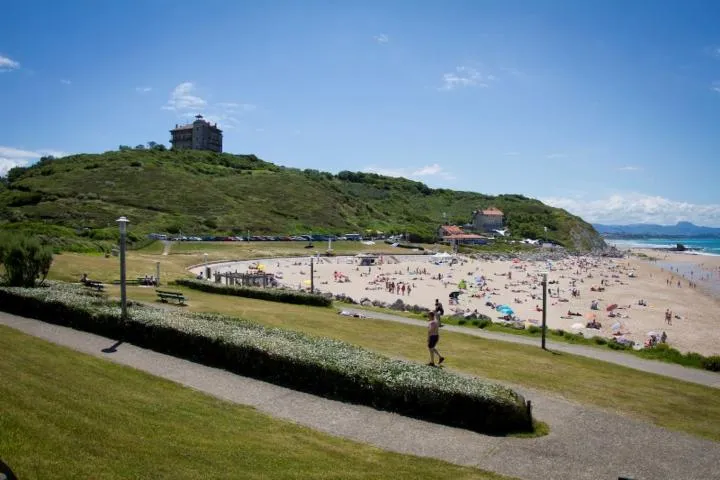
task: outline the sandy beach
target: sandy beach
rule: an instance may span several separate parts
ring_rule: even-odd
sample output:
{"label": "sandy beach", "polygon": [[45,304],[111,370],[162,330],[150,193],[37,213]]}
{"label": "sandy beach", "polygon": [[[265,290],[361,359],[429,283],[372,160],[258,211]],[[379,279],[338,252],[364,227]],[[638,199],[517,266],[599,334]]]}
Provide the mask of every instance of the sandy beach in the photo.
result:
{"label": "sandy beach", "polygon": [[[359,266],[356,257],[320,257],[314,266],[315,287],[317,291],[348,295],[357,302],[364,298],[391,303],[399,299],[408,304],[431,308],[437,298],[444,305],[445,314],[478,312],[500,322],[502,314],[486,304],[508,305],[526,326],[541,324],[542,302],[541,272],[548,272],[549,291],[547,319],[548,326],[582,333],[587,336],[597,335],[629,340],[641,345],[647,340],[650,332],[667,333],[667,343],[683,352],[692,351],[707,355],[720,353],[720,332],[717,327],[720,320],[720,257],[694,255],[648,250],[633,250],[658,259],[653,261],[635,256],[624,258],[572,257],[554,262],[506,261],[480,261],[459,255],[453,263],[423,255],[399,255],[378,257],[379,266]],[[276,274],[281,284],[290,288],[309,288],[310,257],[226,263],[212,265],[212,271],[246,271],[251,266],[261,265],[265,272]],[[457,305],[449,305],[449,293],[461,291]],[[584,328],[593,317],[603,326],[599,329]],[[389,291],[389,283],[407,287]],[[665,321],[668,308],[672,313],[671,325]],[[590,309],[593,302],[597,302],[597,309]]]}

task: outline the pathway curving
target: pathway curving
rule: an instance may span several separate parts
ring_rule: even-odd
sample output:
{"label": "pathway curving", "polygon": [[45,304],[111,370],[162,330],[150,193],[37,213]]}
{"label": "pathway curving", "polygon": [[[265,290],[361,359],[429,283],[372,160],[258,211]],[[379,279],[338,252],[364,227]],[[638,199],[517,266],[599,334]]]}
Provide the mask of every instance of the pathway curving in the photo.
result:
{"label": "pathway curving", "polygon": [[601,478],[614,479],[625,476],[635,479],[655,479],[720,480],[717,460],[720,456],[720,444],[576,404],[563,399],[527,389],[517,389],[534,403],[535,416],[551,425],[551,433],[545,437],[529,439],[492,437],[464,430],[426,422],[362,406],[343,403],[303,393],[194,363],[127,344],[121,344],[111,353],[105,353],[114,340],[67,328],[0,312],[0,324],[72,349],[144,371],[228,401],[251,406],[270,415],[298,423],[323,432],[370,444],[390,451],[435,458],[462,465],[474,466],[527,480],[593,480]]}
{"label": "pathway curving", "polygon": [[[547,340],[546,344],[547,348],[552,350],[591,358],[646,372],[715,388],[720,388],[720,373],[713,372],[660,361],[643,359],[627,353],[618,352],[612,350]],[[531,345],[540,348],[540,339],[495,332],[489,332],[481,329],[451,325],[444,325],[442,331],[460,333],[488,339],[520,344]],[[422,320],[409,318],[397,315],[357,308],[342,308],[346,311],[361,314],[369,318],[396,322],[415,326],[426,327],[427,323]]]}

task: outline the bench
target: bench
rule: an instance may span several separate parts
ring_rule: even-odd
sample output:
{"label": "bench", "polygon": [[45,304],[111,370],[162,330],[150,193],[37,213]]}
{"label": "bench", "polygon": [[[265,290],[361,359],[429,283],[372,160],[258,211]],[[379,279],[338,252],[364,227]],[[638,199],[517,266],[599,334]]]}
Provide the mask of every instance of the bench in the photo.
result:
{"label": "bench", "polygon": [[180,292],[175,292],[156,290],[156,292],[160,300],[165,303],[171,300],[177,301],[179,305],[184,305],[186,300],[185,295]]}
{"label": "bench", "polygon": [[85,281],[84,284],[86,286],[94,289],[100,292],[100,291],[104,291],[104,286],[101,282],[97,281]]}
{"label": "bench", "polygon": [[[127,284],[125,285],[140,285],[140,282],[137,280],[127,279],[125,283]],[[113,283],[115,285],[120,285],[122,281],[118,280],[113,280],[112,284]]]}

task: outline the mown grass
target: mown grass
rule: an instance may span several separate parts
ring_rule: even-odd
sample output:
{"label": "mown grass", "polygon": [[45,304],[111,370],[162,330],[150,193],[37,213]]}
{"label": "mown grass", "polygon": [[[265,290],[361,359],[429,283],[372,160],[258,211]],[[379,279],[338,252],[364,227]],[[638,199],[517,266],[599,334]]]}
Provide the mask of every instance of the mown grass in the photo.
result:
{"label": "mown grass", "polygon": [[327,435],[264,415],[251,408],[231,404],[138,371],[87,355],[78,353],[0,326],[0,351],[4,353],[0,366],[0,454],[20,479],[102,478],[107,479],[138,478],[359,478],[422,478],[502,479],[507,477],[429,459],[397,454]]}
{"label": "mown grass", "polygon": [[[448,368],[499,381],[546,391],[589,405],[594,405],[666,427],[720,441],[720,399],[717,389],[680,381],[578,356],[546,352],[534,347],[518,345],[447,332],[443,334],[439,350],[447,357]],[[261,323],[344,340],[391,356],[426,362],[425,333],[421,328],[386,321],[343,317],[327,309],[290,305],[279,305],[269,302],[216,295],[174,287],[184,292],[189,301],[189,308],[196,311],[214,312],[243,317]],[[58,257],[50,276],[64,280],[77,280],[78,261],[85,267],[95,267],[91,272],[111,278],[117,270],[117,259],[108,265],[105,258],[68,254]],[[146,256],[132,252],[129,258],[129,267],[139,274],[158,258],[167,263],[167,270],[177,275],[186,275],[182,265],[196,263],[199,256]],[[153,288],[129,287],[128,294],[131,299],[153,302],[157,299]],[[118,287],[109,287],[109,294],[118,296]]]}

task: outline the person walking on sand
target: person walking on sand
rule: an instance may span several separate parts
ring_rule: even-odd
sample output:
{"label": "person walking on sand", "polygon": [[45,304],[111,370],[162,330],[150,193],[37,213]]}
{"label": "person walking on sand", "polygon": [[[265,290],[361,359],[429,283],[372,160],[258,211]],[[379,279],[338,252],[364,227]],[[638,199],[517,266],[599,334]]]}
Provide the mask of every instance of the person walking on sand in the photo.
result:
{"label": "person walking on sand", "polygon": [[434,312],[428,312],[428,348],[430,355],[430,361],[427,366],[436,366],[435,361],[435,354],[438,358],[437,366],[443,363],[445,359],[439,352],[436,347],[439,340],[439,323]]}
{"label": "person walking on sand", "polygon": [[435,304],[435,311],[434,309],[435,317],[436,321],[437,320],[439,328],[443,326],[441,321],[442,317],[444,314],[444,310],[443,306],[439,301],[439,299],[436,299]]}

